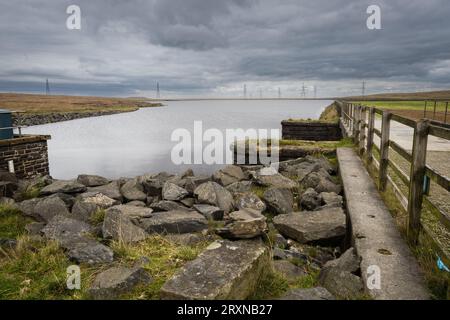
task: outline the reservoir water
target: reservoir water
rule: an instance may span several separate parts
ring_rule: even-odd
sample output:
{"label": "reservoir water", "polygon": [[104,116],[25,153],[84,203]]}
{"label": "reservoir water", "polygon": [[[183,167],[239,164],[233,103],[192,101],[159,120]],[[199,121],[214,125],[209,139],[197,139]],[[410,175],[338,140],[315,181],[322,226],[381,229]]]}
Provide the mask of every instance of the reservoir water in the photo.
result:
{"label": "reservoir water", "polygon": [[170,140],[174,129],[183,128],[193,132],[195,121],[203,121],[203,131],[212,128],[217,128],[225,135],[225,129],[281,129],[281,120],[291,118],[306,118],[317,119],[326,106],[330,105],[333,101],[271,100],[208,100],[209,101],[167,101],[164,107],[152,108],[144,108],[134,112],[105,116],[88,118],[31,127],[23,130],[26,134],[47,134],[53,137],[48,141],[50,172],[53,177],[59,179],[73,179],[79,174],[98,174],[109,178],[130,177],[143,174],[164,171],[177,174],[191,167],[196,174],[211,173],[221,165],[174,165],[171,160],[171,150],[178,142]]}

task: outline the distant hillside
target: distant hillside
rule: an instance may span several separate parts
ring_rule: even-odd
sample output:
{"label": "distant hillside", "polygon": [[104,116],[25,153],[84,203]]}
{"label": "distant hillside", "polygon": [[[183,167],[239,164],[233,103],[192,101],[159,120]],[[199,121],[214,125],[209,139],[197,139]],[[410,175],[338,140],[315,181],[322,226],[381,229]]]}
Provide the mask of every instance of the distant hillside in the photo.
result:
{"label": "distant hillside", "polygon": [[341,99],[357,101],[371,101],[378,100],[383,101],[406,100],[431,100],[435,99],[440,100],[450,100],[450,90],[443,91],[420,92],[414,93],[394,93],[378,94],[363,96],[356,96],[339,98]]}

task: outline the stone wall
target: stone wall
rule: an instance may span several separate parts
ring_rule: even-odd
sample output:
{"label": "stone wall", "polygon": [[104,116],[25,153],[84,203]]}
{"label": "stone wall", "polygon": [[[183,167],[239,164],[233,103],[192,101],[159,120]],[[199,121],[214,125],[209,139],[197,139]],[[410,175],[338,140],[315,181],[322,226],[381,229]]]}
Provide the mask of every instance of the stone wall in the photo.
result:
{"label": "stone wall", "polygon": [[18,178],[30,178],[39,175],[49,175],[49,168],[47,142],[50,138],[50,136],[27,136],[15,137],[14,139],[0,140],[0,170],[8,171],[8,162],[13,159],[15,172]]}
{"label": "stone wall", "polygon": [[319,122],[286,121],[282,121],[282,138],[286,140],[296,140],[319,141],[338,141],[342,139],[342,134],[341,129],[339,123]]}

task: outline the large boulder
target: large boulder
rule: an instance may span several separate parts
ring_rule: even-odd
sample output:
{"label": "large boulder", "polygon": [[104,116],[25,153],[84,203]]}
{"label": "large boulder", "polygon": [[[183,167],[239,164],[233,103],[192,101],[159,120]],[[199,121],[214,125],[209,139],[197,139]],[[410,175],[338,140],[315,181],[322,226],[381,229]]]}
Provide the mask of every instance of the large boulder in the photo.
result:
{"label": "large boulder", "polygon": [[166,182],[163,186],[162,193],[162,197],[164,200],[173,201],[179,201],[183,199],[188,196],[189,192],[183,188],[178,186],[175,184],[170,182]]}
{"label": "large boulder", "polygon": [[167,212],[154,212],[150,218],[141,219],[139,225],[149,233],[180,233],[178,234],[200,232],[208,228],[208,222],[205,217],[198,213],[193,211],[171,211]]}
{"label": "large boulder", "polygon": [[118,181],[114,181],[110,183],[102,186],[94,187],[89,187],[87,192],[100,193],[108,197],[118,201],[122,201],[123,197],[120,191],[120,186]]}
{"label": "large boulder", "polygon": [[233,206],[233,198],[230,192],[226,189],[220,185],[215,182],[208,182],[201,185],[195,189],[194,194],[200,203],[208,204],[216,206],[222,209],[226,213],[232,212]]}
{"label": "large boulder", "polygon": [[82,184],[75,181],[70,180],[68,181],[58,180],[43,188],[42,188],[40,193],[43,195],[48,195],[58,193],[65,193],[70,194],[77,193],[81,193],[87,190],[86,186]]}
{"label": "large boulder", "polygon": [[68,257],[77,263],[95,264],[112,263],[114,254],[112,250],[106,246],[91,238],[90,234],[94,229],[88,224],[78,220],[69,218],[61,215],[59,215],[52,218],[46,226],[42,230],[42,232],[46,238],[57,241],[67,252]]}
{"label": "large boulder", "polygon": [[236,239],[249,239],[257,237],[262,235],[267,229],[266,217],[259,211],[251,209],[245,209],[230,213],[229,216],[232,221],[224,227],[217,230],[218,234],[225,238]]}
{"label": "large boulder", "polygon": [[78,197],[81,201],[94,204],[98,207],[102,209],[107,209],[112,206],[117,205],[120,203],[118,200],[111,198],[101,193],[97,192],[85,192],[87,193],[80,194]]}
{"label": "large boulder", "polygon": [[232,241],[222,240],[213,243],[201,254],[194,260],[188,263],[163,285],[161,292],[161,299],[216,300],[242,300],[248,298],[256,289],[257,285],[269,262],[269,256],[267,247],[260,240],[245,240],[230,242]]}
{"label": "large boulder", "polygon": [[77,201],[74,205],[71,212],[71,217],[75,218],[73,219],[78,219],[82,221],[89,222],[91,218],[99,209],[99,207],[93,203],[86,202],[82,201]]}
{"label": "large boulder", "polygon": [[84,175],[79,175],[77,178],[77,182],[86,186],[87,187],[93,187],[105,185],[109,183],[110,181],[107,179],[103,177],[96,175],[88,175],[82,174]]}
{"label": "large boulder", "polygon": [[238,196],[237,197],[235,202],[235,206],[238,210],[245,209],[253,209],[262,212],[266,210],[266,206],[264,202],[256,195],[253,193],[248,192],[250,193],[245,193]]}
{"label": "large boulder", "polygon": [[273,212],[277,214],[287,214],[293,212],[294,199],[292,191],[288,189],[284,188],[270,188],[264,192],[263,199],[266,204],[268,209]]}
{"label": "large boulder", "polygon": [[218,207],[205,204],[196,204],[192,207],[196,210],[209,220],[211,220],[218,221],[223,220],[224,215],[224,211]]}
{"label": "large boulder", "polygon": [[116,211],[125,216],[132,219],[137,218],[147,218],[152,216],[153,209],[149,208],[126,204],[127,205],[119,205],[111,207],[108,211]]}
{"label": "large boulder", "polygon": [[280,233],[287,237],[295,240],[301,243],[307,243],[312,242],[332,244],[338,243],[344,238],[346,231],[346,216],[341,208],[328,208],[317,211],[311,212],[296,212],[284,215],[279,215],[275,217],[273,221],[275,226]]}
{"label": "large boulder", "polygon": [[321,200],[318,193],[313,189],[312,188],[308,188],[301,196],[299,200],[299,206],[303,209],[307,210],[312,211],[321,206],[322,201]]}
{"label": "large boulder", "polygon": [[257,184],[267,187],[281,188],[294,189],[298,187],[297,183],[290,179],[284,176],[279,173],[273,167],[267,167],[269,168],[264,168],[257,171],[254,176],[254,179]]}
{"label": "large boulder", "polygon": [[144,230],[133,223],[132,217],[123,214],[121,210],[114,207],[106,211],[102,229],[104,239],[111,239],[122,242],[127,243],[132,243],[141,241],[147,238],[148,234]]}
{"label": "large boulder", "polygon": [[213,177],[214,181],[215,181],[223,186],[227,186],[245,179],[245,176],[242,170],[239,166],[231,165],[229,165],[225,167],[214,173]]}
{"label": "large boulder", "polygon": [[326,289],[322,287],[311,288],[305,289],[301,288],[291,289],[284,295],[278,300],[290,300],[292,301],[297,300],[301,301],[306,300],[304,301],[311,300],[335,300],[335,297]]}
{"label": "large boulder", "polygon": [[110,300],[119,298],[122,295],[130,292],[137,286],[151,283],[152,279],[148,273],[143,268],[139,266],[131,268],[122,267],[121,265],[116,267],[113,267],[106,270],[97,275],[88,291],[91,297],[96,300]]}
{"label": "large boulder", "polygon": [[120,188],[120,190],[122,194],[127,200],[132,201],[137,200],[142,201],[146,201],[147,197],[146,193],[144,192],[144,188],[142,184],[138,182],[138,179],[132,179],[128,181]]}

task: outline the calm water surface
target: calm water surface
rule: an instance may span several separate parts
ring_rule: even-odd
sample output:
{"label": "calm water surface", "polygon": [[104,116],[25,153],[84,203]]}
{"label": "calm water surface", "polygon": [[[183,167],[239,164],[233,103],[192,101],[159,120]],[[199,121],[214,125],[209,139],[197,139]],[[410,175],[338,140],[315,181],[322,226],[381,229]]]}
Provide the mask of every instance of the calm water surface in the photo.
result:
{"label": "calm water surface", "polygon": [[51,176],[60,179],[71,179],[82,173],[101,175],[110,178],[129,177],[151,172],[167,171],[173,173],[179,173],[191,166],[196,173],[211,173],[220,166],[194,165],[175,166],[170,159],[171,148],[178,143],[171,141],[171,133],[178,128],[184,128],[193,133],[194,121],[203,120],[203,131],[210,128],[217,128],[225,134],[225,129],[281,129],[280,120],[291,118],[319,118],[320,112],[333,101],[269,101],[189,101],[167,102],[165,107],[157,108],[146,108],[135,112],[99,117],[81,119],[27,128],[24,133],[49,134],[53,137],[48,143]]}

